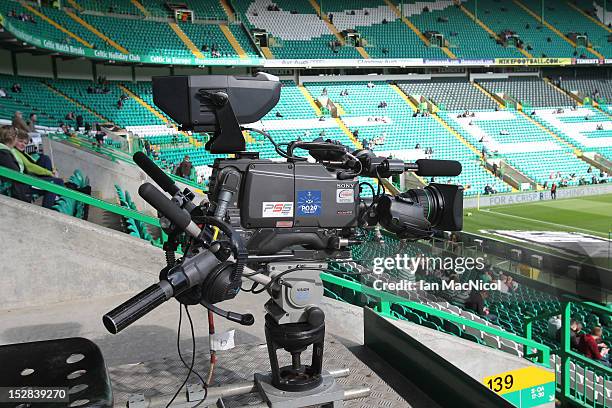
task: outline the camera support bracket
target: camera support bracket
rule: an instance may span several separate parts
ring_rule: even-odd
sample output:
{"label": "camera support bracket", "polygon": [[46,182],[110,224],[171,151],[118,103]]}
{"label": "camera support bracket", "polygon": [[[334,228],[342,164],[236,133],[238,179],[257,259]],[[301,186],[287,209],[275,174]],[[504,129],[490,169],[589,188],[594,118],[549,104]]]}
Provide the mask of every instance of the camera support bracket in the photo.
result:
{"label": "camera support bracket", "polygon": [[[201,89],[198,94],[200,101],[212,105],[216,119],[216,124],[213,136],[205,145],[205,149],[212,153],[234,153],[244,151],[246,148],[244,138],[234,111],[229,101],[229,96],[223,91],[211,92]],[[193,131],[198,132],[205,131],[204,127],[194,126]]]}

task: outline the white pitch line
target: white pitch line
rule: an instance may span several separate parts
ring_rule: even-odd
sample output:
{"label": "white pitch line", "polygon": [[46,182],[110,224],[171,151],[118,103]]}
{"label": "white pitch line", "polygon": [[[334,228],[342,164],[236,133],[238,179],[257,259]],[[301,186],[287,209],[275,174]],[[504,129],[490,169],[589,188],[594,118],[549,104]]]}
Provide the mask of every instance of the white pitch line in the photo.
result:
{"label": "white pitch line", "polygon": [[480,211],[484,211],[505,216],[524,220],[534,222],[555,226],[561,226],[569,228],[575,230],[588,232],[600,236],[606,235],[601,232],[586,229],[570,226],[563,224],[556,223],[538,220],[533,219],[525,217],[518,216],[490,210],[488,209],[484,209]]}

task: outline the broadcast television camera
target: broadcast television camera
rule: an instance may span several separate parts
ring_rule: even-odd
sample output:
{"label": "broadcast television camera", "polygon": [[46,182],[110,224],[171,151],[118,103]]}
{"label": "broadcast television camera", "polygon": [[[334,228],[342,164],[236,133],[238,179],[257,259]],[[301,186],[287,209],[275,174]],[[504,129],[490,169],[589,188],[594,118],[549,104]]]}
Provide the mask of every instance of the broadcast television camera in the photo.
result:
{"label": "broadcast television camera", "polygon": [[[354,150],[332,140],[294,141],[279,146],[266,132],[243,125],[258,121],[278,103],[282,84],[274,77],[259,72],[255,77],[211,76],[158,77],[153,79],[154,103],[179,124],[182,130],[213,134],[205,148],[212,153],[231,154],[235,157],[215,159],[209,183],[208,201],[195,205],[191,191],[182,191],[142,152],[133,156],[136,162],[171,198],[171,200],[150,183],[142,184],[139,194],[159,211],[162,226],[170,238],[165,246],[168,264],[160,274],[160,281],[104,316],[104,325],[115,334],[173,296],[185,304],[201,304],[221,316],[246,325],[253,323],[254,317],[222,310],[214,304],[236,297],[245,277],[266,289],[271,297],[266,306],[266,333],[272,370],[269,383],[275,389],[296,392],[315,389],[323,384],[322,361],[324,330],[324,315],[318,304],[324,293],[319,272],[326,269],[328,260],[350,260],[350,245],[359,243],[362,237],[360,229],[379,225],[403,239],[413,240],[430,237],[435,230],[460,230],[462,226],[462,186],[434,184],[395,195],[385,194],[383,184],[385,178],[411,171],[422,176],[455,176],[461,173],[461,164],[453,161],[420,160],[412,164],[388,157],[379,157],[367,149]],[[242,130],[257,132],[268,138],[283,161],[259,158],[259,152],[247,152]],[[280,369],[276,356],[277,348],[283,348],[292,354],[293,365]],[[314,348],[312,365],[302,365],[298,356],[311,344]],[[177,261],[173,253],[182,240],[185,251],[183,258]],[[379,186],[358,181],[358,177],[372,177]],[[310,158],[296,154],[301,150],[309,152]],[[247,267],[257,272],[244,275]],[[372,197],[365,197],[364,191],[372,191]]]}

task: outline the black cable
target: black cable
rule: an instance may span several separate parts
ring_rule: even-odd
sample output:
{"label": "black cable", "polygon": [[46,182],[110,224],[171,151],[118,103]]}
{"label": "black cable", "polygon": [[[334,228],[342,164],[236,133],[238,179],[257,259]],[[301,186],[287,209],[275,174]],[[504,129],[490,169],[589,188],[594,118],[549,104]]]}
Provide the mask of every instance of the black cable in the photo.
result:
{"label": "black cable", "polygon": [[359,184],[360,188],[362,184],[365,185],[367,185],[370,189],[372,193],[372,197],[374,198],[376,194],[375,190],[371,183],[367,182],[360,182]]}
{"label": "black cable", "polygon": [[[201,375],[194,369],[195,362],[196,348],[195,334],[193,322],[187,305],[185,305],[185,310],[189,321],[192,339],[192,360],[191,365],[189,368],[189,372],[187,378],[187,380],[192,372],[199,378],[202,383],[202,386],[204,390],[204,397],[196,404],[191,408],[195,408],[202,404],[207,398],[208,394],[208,385]],[[181,359],[186,367],[185,361]]]}
{"label": "black cable", "polygon": [[204,399],[202,400],[192,408],[194,408],[201,404],[206,399],[208,391],[206,383],[201,375],[194,369],[195,361],[195,334],[192,319],[186,304],[185,308],[190,324],[192,339],[192,345],[193,349],[191,365],[187,365],[182,355],[180,345],[180,337],[182,322],[182,306],[184,305],[179,304],[179,320],[177,334],[177,349],[180,360],[189,371],[185,379],[166,406],[168,408],[174,401],[178,395],[185,386],[192,373],[194,373],[202,382],[205,393]]}
{"label": "black cable", "polygon": [[261,134],[265,137],[272,143],[274,147],[276,152],[282,157],[290,160],[301,161],[307,161],[307,158],[298,156],[289,155],[286,151],[283,151],[280,147],[280,145],[275,142],[270,134],[262,130],[251,128],[244,128],[243,126],[242,130],[250,131]]}

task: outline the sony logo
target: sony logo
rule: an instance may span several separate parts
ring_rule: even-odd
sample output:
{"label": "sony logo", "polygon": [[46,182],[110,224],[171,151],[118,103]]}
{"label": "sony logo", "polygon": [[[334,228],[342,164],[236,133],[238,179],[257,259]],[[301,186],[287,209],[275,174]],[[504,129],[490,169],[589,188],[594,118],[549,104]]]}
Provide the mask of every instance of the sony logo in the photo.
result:
{"label": "sony logo", "polygon": [[351,189],[354,188],[355,184],[353,183],[337,183],[337,188],[347,189]]}

